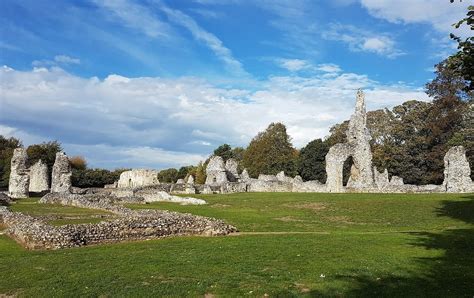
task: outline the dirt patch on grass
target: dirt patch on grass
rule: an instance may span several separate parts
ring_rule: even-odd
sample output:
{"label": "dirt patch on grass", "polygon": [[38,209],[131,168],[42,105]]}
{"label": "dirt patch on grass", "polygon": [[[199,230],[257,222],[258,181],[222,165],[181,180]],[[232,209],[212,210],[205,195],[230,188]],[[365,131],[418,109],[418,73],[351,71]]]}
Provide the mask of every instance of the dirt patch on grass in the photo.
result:
{"label": "dirt patch on grass", "polygon": [[306,285],[299,283],[295,283],[295,287],[302,293],[309,293],[311,291]]}
{"label": "dirt patch on grass", "polygon": [[347,224],[358,224],[355,222],[351,221],[351,219],[347,216],[331,216],[326,218],[332,222],[342,223]]}
{"label": "dirt patch on grass", "polygon": [[292,208],[301,209],[307,209],[315,211],[320,211],[325,210],[328,206],[329,205],[328,203],[316,202],[307,202],[309,203],[305,203],[287,204],[283,204],[283,206]]}
{"label": "dirt patch on grass", "polygon": [[284,216],[286,217],[274,218],[274,219],[279,221],[288,222],[305,222],[305,220],[299,219],[289,216]]}
{"label": "dirt patch on grass", "polygon": [[217,203],[210,206],[213,208],[224,208],[231,207],[231,205]]}

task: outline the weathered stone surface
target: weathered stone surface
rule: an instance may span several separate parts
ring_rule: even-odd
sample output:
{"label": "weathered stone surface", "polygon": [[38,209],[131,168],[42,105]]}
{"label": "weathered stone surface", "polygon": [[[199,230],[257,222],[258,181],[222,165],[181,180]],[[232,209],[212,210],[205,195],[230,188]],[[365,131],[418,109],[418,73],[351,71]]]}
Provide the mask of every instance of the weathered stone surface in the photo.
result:
{"label": "weathered stone surface", "polygon": [[241,174],[240,177],[241,181],[246,181],[250,180],[250,177],[248,172],[247,169],[244,169]]}
{"label": "weathered stone surface", "polygon": [[224,194],[233,193],[237,193],[248,192],[248,184],[244,182],[229,182],[221,185],[219,192]]}
{"label": "weathered stone surface", "polygon": [[49,189],[49,185],[48,168],[46,164],[47,163],[42,162],[42,160],[38,160],[34,165],[30,167],[29,172],[30,181],[29,184],[29,191],[32,192],[41,192],[48,191]]}
{"label": "weathered stone surface", "polygon": [[285,171],[283,171],[279,172],[276,176],[277,180],[279,181],[286,182],[290,183],[293,182],[293,178],[289,177],[286,176],[284,172]]}
{"label": "weathered stone surface", "polygon": [[176,183],[177,184],[184,184],[185,183],[184,179],[181,178],[177,180]]}
{"label": "weathered stone surface", "polygon": [[58,227],[48,225],[42,220],[17,212],[11,212],[5,207],[0,207],[0,222],[7,227],[6,233],[21,244],[30,249],[56,249],[103,243],[156,238],[172,235],[200,235],[211,236],[226,235],[238,230],[234,227],[226,224],[221,220],[188,214],[157,210],[150,210],[134,211],[127,208],[112,205],[107,201],[92,201],[84,196],[67,194],[52,193],[40,199],[44,203],[62,204],[86,208],[98,208],[116,213],[120,216],[118,219],[92,224],[67,225]]}
{"label": "weathered stone surface", "polygon": [[474,191],[473,183],[470,177],[470,172],[471,172],[469,163],[466,157],[466,152],[464,146],[456,146],[449,149],[444,158],[444,179],[443,186],[447,192],[467,192]]}
{"label": "weathered stone surface", "polygon": [[28,158],[27,153],[25,148],[15,148],[11,161],[11,169],[9,181],[9,196],[12,198],[24,198],[29,196],[29,173],[26,164]]}
{"label": "weathered stone surface", "polygon": [[259,174],[258,179],[258,180],[263,181],[278,181],[277,177],[274,175]]}
{"label": "weathered stone surface", "polygon": [[312,180],[310,181],[293,183],[293,186],[292,191],[295,192],[326,192],[326,185],[323,184],[316,180]]}
{"label": "weathered stone surface", "polygon": [[117,188],[118,186],[118,181],[113,182],[115,183],[109,184],[104,185],[104,188],[108,189],[113,188]]}
{"label": "weathered stone surface", "polygon": [[118,183],[118,188],[133,188],[146,186],[155,185],[159,184],[158,175],[159,172],[155,170],[143,169],[134,169],[132,170],[123,172],[120,176]]}
{"label": "weathered stone surface", "polygon": [[189,175],[186,182],[188,184],[194,185],[194,179],[193,175]]}
{"label": "weathered stone surface", "polygon": [[240,177],[238,173],[238,162],[235,160],[231,158],[227,160],[225,164],[225,168],[227,176],[228,181],[230,182],[234,182],[238,181]]}
{"label": "weathered stone surface", "polygon": [[404,184],[403,178],[396,176],[392,176],[390,180],[390,186],[403,186]]}
{"label": "weathered stone surface", "polygon": [[173,184],[170,191],[171,193],[180,194],[195,194],[196,192],[196,190],[193,184],[179,183],[175,183],[177,184]]}
{"label": "weathered stone surface", "polygon": [[326,158],[327,186],[328,192],[343,192],[344,188],[342,184],[342,174],[343,165],[346,159],[352,156],[353,162],[351,169],[351,174],[348,182],[347,187],[361,190],[375,188],[374,179],[372,169],[372,156],[370,144],[371,137],[366,125],[367,120],[365,102],[365,98],[363,93],[360,89],[357,94],[355,111],[350,120],[347,132],[347,144],[337,144],[331,147]]}
{"label": "weathered stone surface", "polygon": [[370,188],[374,187],[374,181],[372,169],[372,156],[370,144],[371,137],[366,124],[367,120],[364,93],[360,90],[358,90],[357,95],[355,112],[351,117],[347,134],[348,143],[352,145],[352,151],[353,165],[351,170],[351,174],[347,186],[357,189]]}
{"label": "weathered stone surface", "polygon": [[51,192],[64,193],[69,193],[72,185],[71,180],[72,172],[68,157],[64,152],[56,152],[56,157],[52,172]]}
{"label": "weathered stone surface", "polygon": [[293,187],[292,183],[282,182],[277,180],[276,177],[272,175],[259,175],[259,178],[262,176],[263,179],[251,179],[248,183],[248,191],[251,192],[291,192]]}
{"label": "weathered stone surface", "polygon": [[303,180],[301,176],[300,175],[296,175],[293,180],[292,182],[295,184],[298,184],[303,183]]}
{"label": "weathered stone surface", "polygon": [[207,176],[205,184],[215,185],[216,184],[221,184],[227,182],[228,182],[227,175],[223,159],[219,156],[213,156],[210,160],[206,168],[206,174]]}
{"label": "weathered stone surface", "polygon": [[328,192],[344,192],[343,179],[343,165],[347,158],[351,155],[352,151],[352,146],[349,144],[344,144],[340,143],[335,145],[330,148],[325,158],[326,162],[326,171],[327,175],[326,186]]}
{"label": "weathered stone surface", "polygon": [[376,185],[379,190],[382,190],[388,187],[390,183],[389,178],[388,171],[386,168],[381,174],[374,165],[373,170],[374,176],[374,180]]}
{"label": "weathered stone surface", "polygon": [[195,198],[187,197],[182,197],[171,195],[165,192],[161,191],[152,194],[144,195],[143,193],[140,195],[144,197],[146,203],[153,202],[169,202],[178,203],[181,205],[201,205],[206,204],[208,203],[204,200]]}

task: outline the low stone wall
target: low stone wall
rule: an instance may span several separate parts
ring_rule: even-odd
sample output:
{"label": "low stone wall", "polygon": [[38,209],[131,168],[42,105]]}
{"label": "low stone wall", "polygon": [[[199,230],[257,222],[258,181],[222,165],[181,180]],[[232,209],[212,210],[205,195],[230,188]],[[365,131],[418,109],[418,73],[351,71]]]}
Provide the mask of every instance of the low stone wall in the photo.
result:
{"label": "low stone wall", "polygon": [[0,222],[7,227],[6,233],[28,249],[54,249],[75,247],[93,244],[125,241],[157,238],[175,235],[199,235],[212,236],[225,235],[237,231],[237,229],[221,220],[188,214],[157,210],[146,210],[136,211],[120,206],[111,205],[102,200],[95,202],[91,199],[78,195],[70,195],[50,194],[40,199],[41,203],[54,203],[85,208],[93,208],[113,212],[120,215],[120,218],[95,224],[87,224],[67,225],[58,227],[49,225],[42,220],[17,212],[10,212],[7,207],[0,207]]}

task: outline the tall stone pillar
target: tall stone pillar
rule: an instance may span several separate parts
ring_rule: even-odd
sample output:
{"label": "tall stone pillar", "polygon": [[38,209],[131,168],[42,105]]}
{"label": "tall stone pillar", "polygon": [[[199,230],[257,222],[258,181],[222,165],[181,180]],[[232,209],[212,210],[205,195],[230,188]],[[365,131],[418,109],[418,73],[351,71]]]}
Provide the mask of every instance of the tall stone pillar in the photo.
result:
{"label": "tall stone pillar", "polygon": [[67,155],[63,152],[56,153],[56,157],[52,172],[51,192],[60,193],[69,193],[72,185],[71,180],[72,173],[70,164]]}
{"label": "tall stone pillar", "polygon": [[16,148],[14,151],[13,156],[11,160],[11,169],[9,181],[9,196],[12,198],[24,198],[29,196],[29,175],[28,170],[26,164],[28,158],[27,153],[25,148]]}
{"label": "tall stone pillar", "polygon": [[30,180],[29,187],[29,191],[32,192],[41,192],[49,190],[49,186],[48,169],[47,165],[41,160],[38,160],[34,165],[30,167],[29,172]]}

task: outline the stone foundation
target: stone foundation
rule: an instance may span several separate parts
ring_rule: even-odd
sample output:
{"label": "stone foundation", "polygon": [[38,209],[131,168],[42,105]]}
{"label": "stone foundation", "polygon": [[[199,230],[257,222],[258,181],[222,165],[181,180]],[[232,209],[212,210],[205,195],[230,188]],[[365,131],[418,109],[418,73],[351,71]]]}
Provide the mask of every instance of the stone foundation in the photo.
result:
{"label": "stone foundation", "polygon": [[99,198],[94,201],[94,197],[69,194],[52,193],[42,198],[39,202],[58,204],[109,211],[119,215],[120,218],[95,224],[89,224],[67,225],[58,227],[49,225],[42,220],[21,213],[8,211],[7,207],[0,207],[0,223],[7,227],[6,233],[28,249],[55,249],[66,248],[103,243],[150,239],[170,236],[189,235],[199,235],[212,236],[225,235],[237,231],[236,228],[220,220],[188,214],[157,210],[147,210],[135,211],[124,207],[111,204]]}

